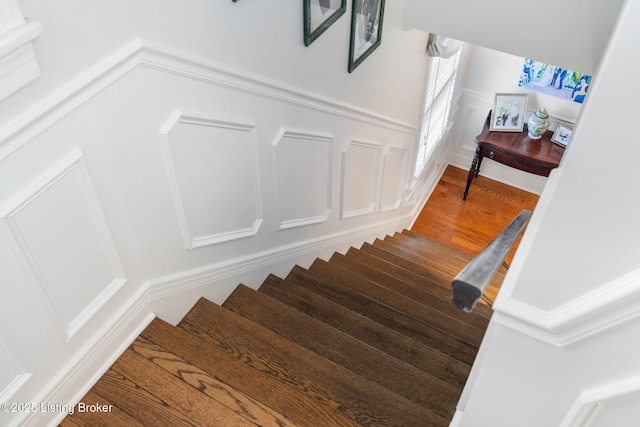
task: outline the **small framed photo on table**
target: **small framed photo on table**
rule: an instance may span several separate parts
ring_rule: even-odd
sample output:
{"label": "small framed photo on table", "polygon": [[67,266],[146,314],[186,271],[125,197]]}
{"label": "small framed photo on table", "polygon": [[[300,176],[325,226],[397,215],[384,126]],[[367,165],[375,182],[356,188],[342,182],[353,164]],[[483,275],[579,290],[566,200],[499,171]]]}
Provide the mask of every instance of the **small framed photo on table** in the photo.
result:
{"label": "small framed photo on table", "polygon": [[528,94],[506,93],[496,93],[491,116],[490,131],[515,132],[522,132],[524,125],[524,118],[526,107]]}
{"label": "small framed photo on table", "polygon": [[551,138],[551,141],[560,145],[565,146],[567,145],[571,137],[572,133],[572,129],[569,128],[559,123],[558,126]]}

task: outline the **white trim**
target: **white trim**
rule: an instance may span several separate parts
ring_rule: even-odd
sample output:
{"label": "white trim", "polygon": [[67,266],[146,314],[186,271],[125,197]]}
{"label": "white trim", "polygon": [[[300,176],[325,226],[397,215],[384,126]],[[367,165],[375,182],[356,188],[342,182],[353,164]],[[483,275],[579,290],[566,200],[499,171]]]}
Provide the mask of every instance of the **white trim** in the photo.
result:
{"label": "white trim", "polygon": [[39,77],[41,73],[39,66],[37,62],[32,42],[36,38],[43,32],[42,25],[37,22],[31,22],[20,26],[0,35],[0,101],[8,97],[33,81]]}
{"label": "white trim", "polygon": [[[274,197],[276,222],[276,229],[280,230],[315,224],[327,221],[332,209],[331,202],[332,190],[331,192],[333,171],[332,166],[333,141],[334,137],[330,134],[282,128],[271,144],[272,164],[272,177]],[[288,220],[282,220],[281,200],[279,186],[279,172],[277,146],[284,137],[289,137],[313,141],[326,142],[328,151],[327,158],[327,176],[326,207],[324,213],[318,216]]]}
{"label": "white trim", "polygon": [[[138,291],[129,298],[122,307],[100,330],[93,334],[92,338],[56,376],[50,383],[51,386],[43,390],[33,401],[39,402],[55,402],[65,404],[75,404],[86,394],[115,361],[152,321],[155,317],[151,310],[151,301],[147,284],[143,284]],[[15,426],[29,425],[33,426],[44,425],[43,419],[50,416],[57,417],[52,425],[56,425],[65,417],[66,413],[50,413],[38,412],[24,415],[16,420]]]}
{"label": "white trim", "polygon": [[634,394],[640,395],[640,375],[632,378],[613,383],[600,387],[584,391],[579,395],[560,425],[560,427],[589,427],[595,420],[598,414],[607,404],[622,400]]}
{"label": "white trim", "polygon": [[406,134],[415,135],[418,129],[413,125],[342,102],[253,74],[157,43],[135,38],[117,50],[11,122],[0,128],[0,160],[4,158],[31,139],[120,78],[134,69],[140,66],[182,76],[276,100],[386,128]]}
{"label": "white trim", "polygon": [[[33,372],[25,366],[25,361],[17,356],[16,345],[12,338],[11,338],[1,323],[0,326],[0,348],[9,358],[11,363],[17,372],[13,380],[2,389],[0,389],[0,403],[9,402],[11,398],[18,390],[24,386],[29,379],[33,376]],[[20,352],[20,354],[24,354],[24,352]]]}
{"label": "white trim", "polygon": [[397,196],[395,202],[389,205],[382,206],[382,200],[385,176],[385,170],[387,169],[388,157],[391,151],[401,152],[401,166],[403,169],[407,151],[406,146],[387,145],[384,150],[380,183],[380,193],[378,198],[379,212],[387,212],[399,208],[403,200],[403,185],[402,180],[398,180]]}
{"label": "white trim", "polygon": [[[191,112],[175,111],[160,130],[162,144],[161,145],[177,215],[180,229],[182,233],[185,246],[189,250],[256,235],[263,221],[258,153],[257,132],[257,123],[232,119],[208,117],[204,115]],[[188,211],[182,196],[183,192],[179,176],[174,161],[174,153],[170,133],[181,123],[236,130],[248,133],[251,141],[252,158],[254,159],[254,189],[255,221],[251,227],[220,233],[196,237],[193,233]]]}
{"label": "white trim", "polygon": [[[75,150],[12,200],[0,207],[0,226],[5,229],[7,236],[11,239],[12,245],[35,291],[64,342],[68,342],[127,281],[122,264],[97,198],[94,191],[80,150]],[[28,245],[24,240],[19,229],[13,221],[13,217],[64,177],[74,172],[78,174],[75,178],[81,189],[82,195],[104,252],[105,257],[114,276],[112,282],[106,285],[102,292],[88,305],[68,324],[62,317],[60,308],[51,291],[49,283],[32,255]]]}
{"label": "white trim", "polygon": [[558,347],[563,347],[590,337],[619,324],[632,320],[640,316],[640,270],[636,270],[590,292],[549,311],[544,311],[509,297],[498,302],[494,306],[494,318],[497,322]]}
{"label": "white trim", "polygon": [[[341,192],[340,201],[340,219],[344,219],[373,213],[375,209],[377,201],[377,193],[380,157],[380,153],[382,145],[380,143],[365,141],[357,139],[348,139],[342,150],[341,174],[340,185]],[[370,204],[364,208],[346,211],[344,207],[345,195],[345,184],[347,168],[346,160],[348,152],[351,146],[358,146],[375,150],[375,163],[373,166],[372,189],[371,193]]]}

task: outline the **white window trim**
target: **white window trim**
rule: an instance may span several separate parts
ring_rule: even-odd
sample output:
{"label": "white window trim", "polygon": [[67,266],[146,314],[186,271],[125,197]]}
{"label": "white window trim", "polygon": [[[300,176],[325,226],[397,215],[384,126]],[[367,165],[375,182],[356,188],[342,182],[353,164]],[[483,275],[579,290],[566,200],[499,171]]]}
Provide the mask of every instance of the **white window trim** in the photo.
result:
{"label": "white window trim", "polygon": [[[420,154],[423,138],[428,137],[423,132],[426,120],[431,118],[431,113],[427,112],[433,105],[425,105],[430,100],[428,93],[432,87],[428,83],[433,81],[433,71],[438,72],[435,67],[436,61],[440,61],[442,58],[430,58],[429,73],[427,77],[427,87],[425,87],[424,106],[421,121],[421,128],[416,147],[414,167],[412,173],[412,188],[418,182],[433,160],[434,155],[442,143],[446,138],[452,126],[450,119],[454,100],[453,93],[456,77],[462,54],[462,48],[454,55],[456,61],[453,73],[450,78],[451,80],[447,95],[447,102],[444,120],[439,138],[428,147],[425,148],[426,152],[421,157]],[[419,158],[423,159],[422,164],[418,165]],[[434,96],[432,101],[439,99],[439,96]],[[437,81],[438,76],[434,77]]]}

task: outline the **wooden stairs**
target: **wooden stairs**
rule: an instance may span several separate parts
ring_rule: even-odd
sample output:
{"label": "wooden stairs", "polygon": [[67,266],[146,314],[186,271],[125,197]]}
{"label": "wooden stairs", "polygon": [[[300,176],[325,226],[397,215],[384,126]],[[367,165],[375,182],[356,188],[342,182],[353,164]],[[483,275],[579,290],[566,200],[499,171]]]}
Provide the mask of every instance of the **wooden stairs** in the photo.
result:
{"label": "wooden stairs", "polygon": [[[241,284],[221,307],[202,298],[175,328],[156,317],[81,401],[111,406],[109,412],[75,412],[64,419],[61,426],[343,426],[447,426],[453,417],[456,405],[489,321],[491,310],[480,303],[471,315],[462,312],[450,304],[450,280],[472,257],[413,233],[408,230],[332,257],[329,261],[317,260],[307,269],[296,266],[285,279],[269,276],[257,292]],[[501,272],[493,283],[501,282]]]}

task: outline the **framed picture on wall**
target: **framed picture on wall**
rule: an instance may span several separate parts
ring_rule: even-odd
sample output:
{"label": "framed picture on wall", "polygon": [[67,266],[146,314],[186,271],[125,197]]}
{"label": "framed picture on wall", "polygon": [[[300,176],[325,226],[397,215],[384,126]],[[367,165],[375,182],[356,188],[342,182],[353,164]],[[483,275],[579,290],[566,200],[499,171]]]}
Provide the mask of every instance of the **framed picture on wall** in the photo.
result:
{"label": "framed picture on wall", "polygon": [[528,94],[506,93],[496,93],[491,116],[490,131],[517,132],[523,132],[524,118],[526,107]]}
{"label": "framed picture on wall", "polygon": [[558,126],[551,138],[552,142],[565,146],[567,145],[571,137],[572,133],[572,129],[569,128],[559,123]]}
{"label": "framed picture on wall", "polygon": [[303,19],[304,25],[304,43],[307,47],[326,30],[341,16],[346,12],[346,0],[304,0],[303,9],[304,15]]}
{"label": "framed picture on wall", "polygon": [[349,51],[348,72],[350,73],[368,57],[381,43],[384,8],[384,4],[385,0],[353,0],[352,9],[350,47]]}

